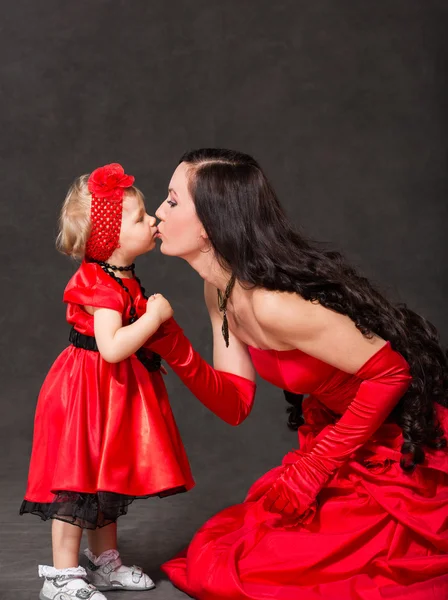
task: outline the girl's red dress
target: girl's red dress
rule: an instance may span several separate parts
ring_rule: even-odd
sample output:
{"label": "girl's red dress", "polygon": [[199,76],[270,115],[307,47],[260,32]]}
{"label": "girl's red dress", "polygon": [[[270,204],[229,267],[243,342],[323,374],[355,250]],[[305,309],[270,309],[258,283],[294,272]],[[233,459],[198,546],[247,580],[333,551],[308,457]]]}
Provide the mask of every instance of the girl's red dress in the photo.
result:
{"label": "girl's red dress", "polygon": [[[281,466],[273,468],[252,485],[244,502],[230,507],[210,518],[195,535],[188,549],[164,565],[163,569],[175,585],[198,600],[448,600],[448,451],[426,450],[426,461],[411,474],[404,473],[400,466],[401,429],[392,422],[385,422],[367,444],[352,455],[319,493],[317,507],[299,524],[263,509],[262,498],[283,471]],[[283,465],[295,462],[301,454],[306,454],[325,436],[356,395],[362,381],[298,350],[281,351],[249,349],[258,374],[276,386],[297,393],[309,394],[303,405],[305,424],[299,428],[299,450],[292,451],[284,458]],[[443,431],[448,434],[448,410],[437,405]]]}
{"label": "girl's red dress", "polygon": [[[87,517],[83,526],[94,527],[114,520],[113,512],[118,510],[117,516],[126,512],[126,505],[136,498],[173,493],[190,489],[194,484],[186,454],[172,413],[163,379],[159,371],[149,372],[135,355],[115,364],[107,363],[99,353],[70,345],[58,357],[48,373],[40,393],[36,410],[33,445],[27,490],[21,512],[34,512],[43,518],[54,517],[70,520],[70,506],[74,503],[81,508],[78,517],[82,520],[82,504],[93,503],[99,514],[97,523]],[[94,336],[93,317],[84,310],[83,306],[108,308],[121,313],[124,325],[129,323],[131,304],[130,295],[95,263],[83,262],[64,290],[64,300],[67,304],[67,320],[81,335]],[[145,312],[146,302],[136,279],[123,279],[131,294],[138,316]]]}

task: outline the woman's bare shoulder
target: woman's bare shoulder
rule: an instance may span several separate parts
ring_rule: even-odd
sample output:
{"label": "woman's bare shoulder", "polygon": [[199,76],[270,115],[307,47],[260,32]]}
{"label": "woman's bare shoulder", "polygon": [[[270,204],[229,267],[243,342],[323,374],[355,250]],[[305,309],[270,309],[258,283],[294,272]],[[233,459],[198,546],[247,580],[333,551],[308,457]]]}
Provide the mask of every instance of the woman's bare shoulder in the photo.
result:
{"label": "woman's bare shoulder", "polygon": [[317,305],[306,300],[301,296],[294,292],[273,291],[262,288],[259,288],[253,291],[252,302],[254,315],[260,325],[269,327],[270,323],[277,325],[281,322],[288,323],[300,321],[309,319],[311,315],[315,313]]}
{"label": "woman's bare shoulder", "polygon": [[375,336],[368,338],[359,331],[352,320],[347,316],[325,307],[317,302],[307,301],[298,294],[292,293],[261,291],[254,294],[254,315],[275,348],[281,343],[286,343],[337,368],[349,373],[355,373],[385,342],[382,338]]}

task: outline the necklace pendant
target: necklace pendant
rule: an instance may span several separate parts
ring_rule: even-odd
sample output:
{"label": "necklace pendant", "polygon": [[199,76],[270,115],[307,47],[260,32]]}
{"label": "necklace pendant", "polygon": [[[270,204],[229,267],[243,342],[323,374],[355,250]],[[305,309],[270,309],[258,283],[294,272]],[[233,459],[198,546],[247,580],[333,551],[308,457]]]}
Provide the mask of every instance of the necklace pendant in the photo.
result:
{"label": "necklace pendant", "polygon": [[222,333],[227,349],[229,346],[229,333],[228,322],[227,318],[226,311],[224,311],[222,329]]}
{"label": "necklace pendant", "polygon": [[225,291],[223,295],[219,289],[217,290],[218,302],[218,307],[220,312],[223,312],[222,334],[227,348],[229,345],[229,330],[227,316],[226,311],[227,303],[235,283],[235,276],[232,275],[226,287]]}
{"label": "necklace pendant", "polygon": [[227,329],[225,326],[225,322],[223,325],[223,336],[225,343],[227,349],[229,346],[229,339]]}

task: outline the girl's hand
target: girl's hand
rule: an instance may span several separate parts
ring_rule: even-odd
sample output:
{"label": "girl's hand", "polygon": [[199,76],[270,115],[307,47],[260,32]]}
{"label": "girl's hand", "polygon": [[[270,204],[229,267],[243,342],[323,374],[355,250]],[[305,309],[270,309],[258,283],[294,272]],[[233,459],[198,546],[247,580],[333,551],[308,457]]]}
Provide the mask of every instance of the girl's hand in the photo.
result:
{"label": "girl's hand", "polygon": [[146,313],[153,316],[158,315],[161,324],[173,316],[173,310],[170,304],[166,298],[161,294],[154,294],[148,298],[146,309]]}

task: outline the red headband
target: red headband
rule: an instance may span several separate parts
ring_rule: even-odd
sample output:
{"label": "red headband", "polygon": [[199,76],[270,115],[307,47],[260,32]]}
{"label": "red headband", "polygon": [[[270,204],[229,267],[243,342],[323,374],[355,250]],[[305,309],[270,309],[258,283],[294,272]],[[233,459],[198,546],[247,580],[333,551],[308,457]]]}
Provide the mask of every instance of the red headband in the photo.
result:
{"label": "red headband", "polygon": [[131,187],[134,182],[134,177],[125,174],[122,166],[116,162],[99,168],[93,171],[88,180],[88,189],[92,196],[91,211],[90,215],[92,226],[91,232],[86,245],[86,256],[101,261],[106,261],[119,245],[119,238],[121,227],[123,198],[125,189]]}

